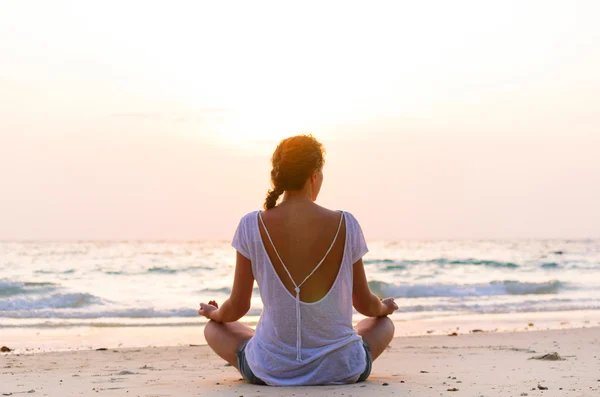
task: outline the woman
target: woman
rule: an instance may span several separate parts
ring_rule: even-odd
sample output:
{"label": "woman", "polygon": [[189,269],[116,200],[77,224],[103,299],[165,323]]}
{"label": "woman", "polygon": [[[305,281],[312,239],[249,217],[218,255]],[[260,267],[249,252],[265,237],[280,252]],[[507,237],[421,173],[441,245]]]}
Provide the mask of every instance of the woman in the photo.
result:
{"label": "woman", "polygon": [[[272,157],[271,181],[274,188],[268,192],[263,212],[252,212],[242,218],[231,245],[237,250],[235,275],[231,296],[219,308],[214,300],[200,306],[199,314],[210,319],[205,329],[206,342],[217,354],[239,370],[244,378],[251,383],[284,386],[352,383],[365,380],[370,374],[372,361],[382,353],[393,337],[394,325],[387,316],[398,308],[393,298],[379,299],[370,291],[365,274],[362,257],[368,250],[359,223],[350,213],[330,210],[315,204],[323,180],[324,148],[313,136],[299,135],[281,141]],[[237,321],[249,311],[254,279],[258,284],[264,308],[255,331]],[[360,313],[368,317],[352,328],[352,305]],[[282,193],[283,198],[280,204],[275,204]]]}

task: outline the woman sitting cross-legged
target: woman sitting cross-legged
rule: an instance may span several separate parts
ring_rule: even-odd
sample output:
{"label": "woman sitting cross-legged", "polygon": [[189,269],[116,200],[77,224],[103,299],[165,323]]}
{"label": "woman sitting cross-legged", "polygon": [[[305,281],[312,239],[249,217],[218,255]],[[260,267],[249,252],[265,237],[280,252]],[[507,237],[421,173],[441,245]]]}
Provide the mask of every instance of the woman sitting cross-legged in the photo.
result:
{"label": "woman sitting cross-legged", "polygon": [[[394,325],[387,316],[398,308],[393,298],[380,299],[371,292],[367,282],[362,257],[368,250],[359,222],[348,212],[330,210],[315,204],[323,180],[324,148],[313,136],[299,135],[281,141],[272,157],[271,179],[273,187],[266,199],[265,210],[249,213],[241,219],[232,243],[237,252],[234,281],[230,297],[219,308],[214,301],[200,304],[199,314],[210,319],[205,328],[205,337],[208,344],[218,355],[237,368],[249,383],[276,386],[343,384],[364,381],[370,374],[372,361],[381,354],[393,338]],[[263,310],[255,331],[237,321],[249,311],[255,278],[258,284],[263,304]],[[353,308],[367,317],[353,328],[352,321]],[[283,194],[282,201],[276,206],[278,198]]]}

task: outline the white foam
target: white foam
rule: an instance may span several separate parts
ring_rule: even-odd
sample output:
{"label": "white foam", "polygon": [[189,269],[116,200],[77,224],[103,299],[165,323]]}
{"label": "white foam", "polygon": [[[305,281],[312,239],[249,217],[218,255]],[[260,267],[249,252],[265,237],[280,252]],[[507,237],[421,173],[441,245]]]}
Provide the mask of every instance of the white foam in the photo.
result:
{"label": "white foam", "polygon": [[[51,309],[19,310],[15,310],[2,313],[2,317],[16,319],[32,319],[36,318],[57,319],[83,319],[112,318],[149,319],[153,318],[194,317],[198,317],[197,309],[193,308],[162,309],[144,308],[130,309],[117,308],[105,310],[77,309],[67,309],[55,310]],[[261,312],[262,308],[252,308],[245,316],[258,316]]]}
{"label": "white foam", "polygon": [[11,311],[29,310],[50,309],[73,308],[83,307],[94,304],[101,304],[102,300],[99,298],[89,294],[83,293],[67,293],[65,294],[55,294],[50,296],[36,297],[30,299],[26,298],[8,299],[0,300],[0,315],[7,318]]}
{"label": "white foam", "polygon": [[557,280],[552,280],[545,282],[533,283],[508,280],[495,281],[485,284],[415,284],[411,285],[395,284],[391,284],[380,281],[371,281],[369,284],[376,294],[381,297],[386,296],[409,298],[432,297],[458,297],[481,296],[516,295],[543,294],[555,294],[567,285]]}

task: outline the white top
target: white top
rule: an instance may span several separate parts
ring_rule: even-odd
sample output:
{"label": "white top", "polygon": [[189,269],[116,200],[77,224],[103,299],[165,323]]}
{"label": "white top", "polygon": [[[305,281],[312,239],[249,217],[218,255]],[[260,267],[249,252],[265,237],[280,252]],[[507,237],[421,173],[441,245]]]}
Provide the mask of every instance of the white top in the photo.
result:
{"label": "white top", "polygon": [[[296,288],[296,296],[290,294],[275,271],[265,248],[259,229],[260,210],[248,214],[242,218],[231,245],[251,261],[253,274],[258,284],[263,304],[263,310],[254,335],[245,347],[246,358],[249,366],[255,375],[269,385],[283,386],[354,383],[366,368],[366,358],[361,338],[352,326],[352,306],[353,264],[368,252],[363,233],[356,219],[349,212],[342,212],[338,232],[330,247],[334,245],[343,219],[346,219],[346,237],[342,261],[338,274],[329,292],[320,301],[309,303],[300,301],[299,292],[302,285],[323,261],[317,264],[310,264],[312,271],[304,281],[290,279]],[[272,245],[272,241],[265,226],[266,233]],[[275,253],[279,257],[276,249],[273,245]],[[285,264],[281,262],[288,274]]]}

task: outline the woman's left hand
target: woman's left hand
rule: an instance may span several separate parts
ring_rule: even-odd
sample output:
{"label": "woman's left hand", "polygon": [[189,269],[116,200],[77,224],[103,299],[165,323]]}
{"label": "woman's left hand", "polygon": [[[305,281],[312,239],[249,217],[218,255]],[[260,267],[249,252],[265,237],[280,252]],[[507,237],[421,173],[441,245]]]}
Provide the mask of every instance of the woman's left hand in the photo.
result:
{"label": "woman's left hand", "polygon": [[210,320],[212,312],[216,311],[218,308],[218,304],[214,301],[209,301],[209,303],[208,304],[202,303],[200,303],[200,309],[198,310],[198,314],[205,317]]}

